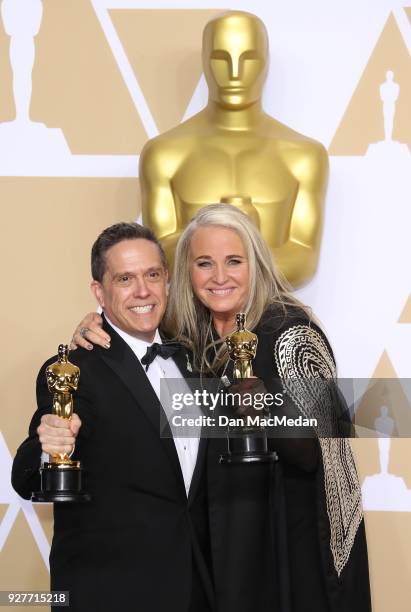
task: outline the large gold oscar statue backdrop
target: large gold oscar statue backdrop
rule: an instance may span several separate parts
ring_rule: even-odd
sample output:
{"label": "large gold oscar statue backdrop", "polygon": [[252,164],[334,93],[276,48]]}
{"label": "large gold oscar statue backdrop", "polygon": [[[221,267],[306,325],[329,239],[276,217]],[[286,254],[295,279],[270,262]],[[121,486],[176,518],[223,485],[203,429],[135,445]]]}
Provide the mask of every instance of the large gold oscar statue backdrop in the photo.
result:
{"label": "large gold oscar statue backdrop", "polygon": [[328,173],[328,160],[325,148],[319,143],[301,135],[267,115],[262,108],[262,91],[268,68],[268,39],[266,29],[261,20],[250,13],[231,11],[209,21],[203,33],[203,67],[209,90],[209,100],[205,109],[180,125],[145,144],[140,159],[143,222],[153,228],[163,243],[171,267],[176,243],[183,229],[199,208],[228,196],[251,197],[253,210],[245,209],[257,222],[281,270],[294,288],[311,279],[316,269],[319,257],[324,202]]}

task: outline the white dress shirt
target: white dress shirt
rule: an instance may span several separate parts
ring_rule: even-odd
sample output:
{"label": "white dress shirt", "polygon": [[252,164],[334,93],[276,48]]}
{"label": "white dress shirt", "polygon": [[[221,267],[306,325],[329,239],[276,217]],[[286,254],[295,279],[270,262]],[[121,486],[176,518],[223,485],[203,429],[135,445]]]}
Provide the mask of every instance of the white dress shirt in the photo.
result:
{"label": "white dress shirt", "polygon": [[[160,383],[161,379],[184,379],[184,378],[172,357],[165,359],[157,355],[145,373],[164,410],[169,418],[170,405],[169,402],[161,402],[160,393]],[[183,438],[173,437],[185,485],[187,497],[189,491],[198,453],[200,429],[198,429],[198,436],[187,438]],[[147,342],[130,335],[117,327],[105,316],[106,320],[128,345],[134,353],[140,362],[146,353],[148,347],[154,343],[163,344],[158,329],[152,342]],[[182,383],[186,387],[185,391],[189,394],[190,390],[186,383]],[[145,366],[142,364],[143,368],[145,372]]]}

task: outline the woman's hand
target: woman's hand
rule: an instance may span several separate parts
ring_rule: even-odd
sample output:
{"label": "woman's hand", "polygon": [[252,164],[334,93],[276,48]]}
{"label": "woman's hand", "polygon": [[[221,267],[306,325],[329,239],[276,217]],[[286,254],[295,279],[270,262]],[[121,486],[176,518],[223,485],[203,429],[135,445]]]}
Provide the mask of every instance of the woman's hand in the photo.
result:
{"label": "woman's hand", "polygon": [[[315,431],[307,428],[303,431],[296,427],[284,426],[265,427],[268,439],[268,448],[277,452],[281,458],[307,472],[313,472],[317,469],[319,452],[319,446]],[[227,391],[239,394],[239,400],[234,407],[235,416],[246,417],[254,417],[258,415],[261,419],[271,415],[290,417],[294,418],[300,414],[292,401],[287,400],[279,406],[274,405],[270,408],[264,405],[263,399],[268,392],[263,381],[255,376],[233,384]],[[247,395],[247,403],[243,402]]]}
{"label": "woman's hand", "polygon": [[86,316],[77,327],[73,335],[70,346],[70,350],[75,350],[78,346],[92,351],[94,343],[95,344],[107,349],[110,348],[111,337],[102,329],[103,321],[102,317],[97,312],[93,312],[86,315]]}
{"label": "woman's hand", "polygon": [[[266,393],[268,393],[263,381],[254,376],[235,383],[228,389],[229,393],[236,397],[237,401],[233,407],[236,417],[253,417],[257,416],[262,417],[267,416],[268,412],[269,412],[263,403],[263,399]],[[247,397],[247,401],[243,400]]]}

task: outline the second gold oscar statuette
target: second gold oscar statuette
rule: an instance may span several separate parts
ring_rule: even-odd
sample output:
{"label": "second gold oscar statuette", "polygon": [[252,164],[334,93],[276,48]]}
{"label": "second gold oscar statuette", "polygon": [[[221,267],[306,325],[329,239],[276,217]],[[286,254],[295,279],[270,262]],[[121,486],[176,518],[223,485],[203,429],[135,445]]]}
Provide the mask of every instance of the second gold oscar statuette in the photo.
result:
{"label": "second gold oscar statuette", "polygon": [[[245,426],[227,427],[227,435],[228,449],[226,453],[220,454],[220,464],[257,463],[265,463],[277,461],[277,454],[268,450],[267,437],[264,427],[253,427]],[[257,335],[245,328],[246,316],[243,312],[236,315],[237,330],[226,338],[226,343],[230,359],[234,361],[233,374],[234,382],[238,383],[242,380],[253,377],[252,362],[256,354],[258,339]]]}

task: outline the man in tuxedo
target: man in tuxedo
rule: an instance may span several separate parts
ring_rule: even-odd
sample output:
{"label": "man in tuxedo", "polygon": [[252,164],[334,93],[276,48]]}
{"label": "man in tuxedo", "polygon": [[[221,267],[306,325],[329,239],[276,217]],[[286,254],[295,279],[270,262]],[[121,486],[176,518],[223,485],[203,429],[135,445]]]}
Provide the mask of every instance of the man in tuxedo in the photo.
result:
{"label": "man in tuxedo", "polygon": [[206,442],[195,438],[160,437],[160,417],[162,409],[159,399],[161,378],[184,378],[188,362],[183,348],[164,345],[158,331],[167,301],[167,275],[164,252],[151,230],[136,224],[119,223],[104,230],[92,248],[92,290],[104,312],[104,328],[111,338],[110,346],[89,351],[80,348],[69,357],[81,370],[79,387],[74,399],[75,414],[70,422],[51,414],[52,398],[47,388],[45,368],[57,358],[52,358],[43,365],[37,380],[38,408],[31,421],[28,437],[18,449],[13,465],[12,482],[16,491],[27,500],[39,486],[39,469],[42,453],[54,454],[74,451],[72,457],[81,459],[86,478],[85,487],[93,499],[88,503],[55,503],[54,508],[54,533],[50,557],[51,589],[70,591],[70,610],[77,612],[104,612],[140,610],[144,612],[159,612],[165,609],[175,612],[209,612],[213,606],[204,458]]}

